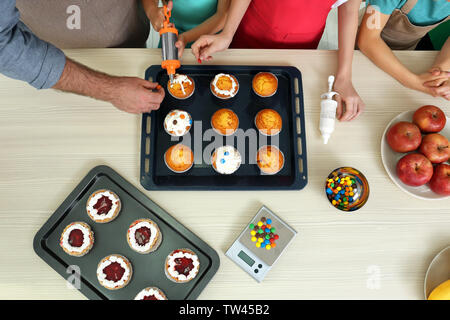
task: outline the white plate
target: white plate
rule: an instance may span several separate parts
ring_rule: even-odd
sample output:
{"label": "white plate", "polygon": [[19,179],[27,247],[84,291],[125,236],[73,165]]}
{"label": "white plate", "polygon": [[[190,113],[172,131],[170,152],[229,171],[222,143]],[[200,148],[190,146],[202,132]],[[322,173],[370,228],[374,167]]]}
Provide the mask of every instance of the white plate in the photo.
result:
{"label": "white plate", "polygon": [[[445,196],[434,193],[429,187],[428,184],[418,187],[409,186],[405,184],[397,177],[396,168],[397,163],[406,153],[399,153],[392,150],[386,142],[386,134],[389,128],[394,124],[401,121],[405,121],[412,122],[412,118],[415,111],[406,111],[393,118],[386,127],[381,140],[381,156],[384,167],[392,181],[402,190],[411,195],[417,198],[428,200],[440,200],[448,198],[450,196]],[[450,118],[446,116],[447,120],[446,125],[440,133],[445,137],[450,138]]]}
{"label": "white plate", "polygon": [[428,268],[425,276],[424,287],[424,294],[426,300],[431,292],[438,286],[450,278],[450,245],[438,253],[433,259]]}

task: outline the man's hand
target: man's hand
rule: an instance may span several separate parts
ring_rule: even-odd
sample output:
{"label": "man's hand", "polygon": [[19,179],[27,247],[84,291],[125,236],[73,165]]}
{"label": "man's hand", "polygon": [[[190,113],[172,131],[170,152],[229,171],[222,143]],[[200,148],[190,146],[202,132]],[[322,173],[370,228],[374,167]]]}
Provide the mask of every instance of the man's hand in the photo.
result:
{"label": "man's hand", "polygon": [[[163,27],[163,23],[165,20],[164,11],[163,7],[157,7],[154,1],[155,0],[148,0],[143,3],[146,14],[155,31],[158,32]],[[168,12],[169,11],[171,11],[173,7],[173,2],[169,1],[167,5]]]}
{"label": "man's hand", "polygon": [[340,94],[335,96],[336,100],[338,102],[337,113],[336,115],[339,121],[351,121],[355,119],[364,111],[365,107],[364,103],[354,88],[350,80],[346,79],[336,78],[336,82],[334,84],[334,90]]}
{"label": "man's hand", "polygon": [[192,52],[198,61],[208,61],[212,60],[212,55],[213,53],[225,50],[228,48],[232,40],[232,36],[227,35],[222,32],[216,35],[204,35],[199,38],[192,46]]}
{"label": "man's hand", "polygon": [[143,113],[158,109],[165,95],[164,89],[156,83],[149,82],[140,78],[132,77],[117,77],[93,70],[66,57],[66,64],[63,73],[59,80],[53,87],[55,89],[91,97],[97,99],[110,102],[119,109],[131,113]]}
{"label": "man's hand", "polygon": [[120,110],[130,113],[144,113],[159,109],[160,105],[164,98],[165,94],[164,89],[156,83],[149,82],[140,78],[128,77],[118,77],[113,79],[112,84],[114,89],[110,98],[109,101]]}

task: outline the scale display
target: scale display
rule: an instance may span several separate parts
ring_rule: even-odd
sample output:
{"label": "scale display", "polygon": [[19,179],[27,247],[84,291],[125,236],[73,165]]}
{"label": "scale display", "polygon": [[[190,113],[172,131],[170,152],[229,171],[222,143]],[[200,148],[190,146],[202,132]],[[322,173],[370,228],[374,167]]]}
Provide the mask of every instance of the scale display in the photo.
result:
{"label": "scale display", "polygon": [[267,273],[275,263],[296,235],[298,233],[283,221],[267,207],[263,206],[246,226],[239,236],[227,251],[226,255],[230,258],[257,281],[261,282]]}

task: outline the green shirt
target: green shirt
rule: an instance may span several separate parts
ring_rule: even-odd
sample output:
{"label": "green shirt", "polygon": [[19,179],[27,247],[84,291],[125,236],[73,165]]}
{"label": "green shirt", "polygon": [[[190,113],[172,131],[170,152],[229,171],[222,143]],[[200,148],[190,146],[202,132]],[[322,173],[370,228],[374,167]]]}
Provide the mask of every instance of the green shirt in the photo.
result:
{"label": "green shirt", "polygon": [[[450,2],[447,0],[418,0],[417,3],[407,15],[411,23],[418,26],[423,26],[432,25],[441,21],[450,15]],[[377,6],[380,12],[388,15],[392,14],[395,9],[400,9],[408,0],[367,0],[367,3],[373,6]]]}
{"label": "green shirt", "polygon": [[[171,17],[171,21],[174,23],[180,34],[196,27],[215,14],[217,10],[217,4],[218,0],[174,0],[173,3],[174,4]],[[186,47],[190,47],[189,43]]]}

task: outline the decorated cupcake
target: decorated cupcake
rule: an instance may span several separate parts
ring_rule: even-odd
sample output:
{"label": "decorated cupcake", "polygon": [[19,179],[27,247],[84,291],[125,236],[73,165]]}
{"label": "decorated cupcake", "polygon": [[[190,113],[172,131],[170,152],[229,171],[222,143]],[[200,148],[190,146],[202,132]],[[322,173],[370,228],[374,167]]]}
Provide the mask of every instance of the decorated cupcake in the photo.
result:
{"label": "decorated cupcake", "polygon": [[237,93],[239,89],[239,85],[238,81],[235,76],[228,74],[220,73],[215,76],[210,85],[211,91],[215,96],[221,99],[228,99],[234,97]]}
{"label": "decorated cupcake", "polygon": [[177,136],[177,137],[185,135],[190,129],[192,125],[192,119],[190,114],[185,111],[175,109],[169,112],[166,116],[164,122],[164,128],[167,133],[172,136]]}
{"label": "decorated cupcake", "polygon": [[282,152],[275,146],[267,146],[267,145],[260,148],[257,153],[257,164],[261,171],[266,174],[275,174],[279,172],[283,168],[284,164],[284,156]]}
{"label": "decorated cupcake", "polygon": [[98,265],[97,270],[97,277],[100,284],[104,287],[110,290],[116,290],[122,288],[128,284],[131,279],[132,275],[132,268],[131,264],[127,258],[123,256],[115,254],[112,254],[102,259]]}
{"label": "decorated cupcake", "polygon": [[256,114],[255,120],[255,124],[260,133],[267,136],[271,136],[276,135],[281,131],[282,127],[282,119],[278,112],[272,109],[263,109]]}
{"label": "decorated cupcake", "polygon": [[241,164],[242,159],[239,151],[232,146],[226,145],[227,146],[222,146],[216,149],[213,154],[211,160],[212,165],[215,171],[221,174],[231,174],[238,170]]}
{"label": "decorated cupcake", "polygon": [[194,92],[195,88],[195,84],[192,78],[186,75],[177,74],[176,73],[172,82],[168,81],[167,88],[172,97],[176,98],[177,99],[186,99],[190,97],[191,97]]}
{"label": "decorated cupcake", "polygon": [[194,154],[190,148],[180,143],[169,148],[164,155],[164,159],[166,164],[169,169],[176,173],[182,173],[188,171],[192,167],[194,160]]}
{"label": "decorated cupcake", "polygon": [[252,84],[253,89],[256,94],[261,97],[268,97],[272,96],[276,93],[278,85],[278,81],[277,77],[273,74],[268,72],[261,72],[257,74],[256,74],[253,79]]}
{"label": "decorated cupcake", "polygon": [[166,276],[171,280],[177,283],[183,283],[188,282],[195,278],[199,271],[200,263],[197,255],[192,251],[188,249],[178,249],[173,251],[172,251],[166,259],[165,268]]}
{"label": "decorated cupcake", "polygon": [[87,202],[86,209],[89,216],[92,220],[98,223],[106,223],[111,221],[115,219],[118,215],[120,211],[121,207],[121,202],[118,196],[113,192],[109,190],[103,189],[95,192],[90,196]]}
{"label": "decorated cupcake", "polygon": [[144,254],[152,252],[156,250],[159,246],[162,240],[162,235],[157,224],[151,220],[147,219],[138,219],[132,223],[128,229],[127,234],[127,241],[130,247],[136,252]]}
{"label": "decorated cupcake", "polygon": [[218,133],[222,135],[227,136],[234,134],[239,126],[239,121],[238,117],[232,110],[224,108],[225,109],[220,109],[216,111],[213,115],[211,119],[211,124],[213,129]]}
{"label": "decorated cupcake", "polygon": [[137,294],[134,300],[168,300],[164,293],[159,288],[155,287],[147,287],[141,291]]}
{"label": "decorated cupcake", "polygon": [[89,225],[83,222],[74,222],[66,226],[61,235],[60,240],[60,245],[65,252],[70,255],[79,257],[83,256],[89,252],[93,246],[94,242],[94,234]]}

